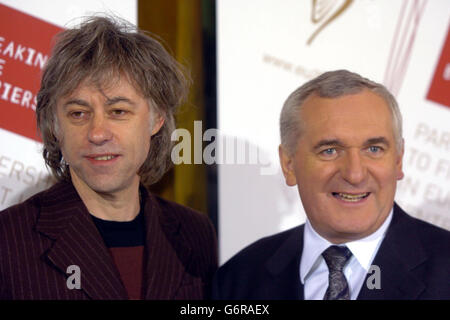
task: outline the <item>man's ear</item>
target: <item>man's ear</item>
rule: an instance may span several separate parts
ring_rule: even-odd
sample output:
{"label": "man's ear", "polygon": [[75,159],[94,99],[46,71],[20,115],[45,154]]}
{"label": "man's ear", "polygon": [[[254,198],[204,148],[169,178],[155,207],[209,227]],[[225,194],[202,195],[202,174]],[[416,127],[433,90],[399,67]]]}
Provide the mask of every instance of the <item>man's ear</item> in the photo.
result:
{"label": "man's ear", "polygon": [[399,180],[403,179],[404,175],[404,173],[402,167],[403,158],[404,152],[404,140],[402,137],[402,141],[401,150],[397,153],[396,166],[397,176],[397,180]]}
{"label": "man's ear", "polygon": [[159,132],[164,123],[164,119],[161,115],[157,114],[156,113],[152,129],[152,133],[151,134],[152,136]]}
{"label": "man's ear", "polygon": [[281,167],[285,178],[286,184],[289,186],[294,186],[297,184],[295,172],[294,167],[294,155],[291,156],[287,151],[281,144],[279,147],[279,155]]}

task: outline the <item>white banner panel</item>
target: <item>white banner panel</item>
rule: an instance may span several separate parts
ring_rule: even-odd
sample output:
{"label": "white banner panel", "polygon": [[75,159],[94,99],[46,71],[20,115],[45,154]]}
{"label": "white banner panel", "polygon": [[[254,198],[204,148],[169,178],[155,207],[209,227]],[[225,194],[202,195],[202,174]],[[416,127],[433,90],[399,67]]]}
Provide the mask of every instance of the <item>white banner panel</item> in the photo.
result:
{"label": "white banner panel", "polygon": [[0,0],[0,135],[0,210],[22,201],[31,195],[50,186],[52,182],[42,157],[42,145],[38,137],[35,125],[35,97],[39,88],[39,78],[50,51],[51,40],[56,32],[73,23],[81,22],[77,18],[95,13],[106,12],[123,18],[133,23],[137,23],[137,0],[78,0],[74,1],[42,0],[37,1],[25,0]]}
{"label": "white banner panel", "polygon": [[[449,91],[450,69],[448,48],[450,5],[449,0],[357,0],[310,0],[217,0],[218,84],[218,126],[222,136],[220,150],[229,155],[231,149],[237,154],[239,148],[250,155],[242,165],[236,157],[219,165],[219,227],[221,263],[243,247],[259,238],[278,232],[303,222],[305,217],[296,188],[290,188],[285,185],[278,160],[279,131],[278,120],[283,102],[294,89],[322,72],[338,69],[349,69],[378,82],[384,83],[397,98],[404,118],[405,155],[404,160],[405,179],[398,186],[396,201],[411,214],[450,230],[450,104]],[[257,161],[250,161],[255,153],[257,149]]]}

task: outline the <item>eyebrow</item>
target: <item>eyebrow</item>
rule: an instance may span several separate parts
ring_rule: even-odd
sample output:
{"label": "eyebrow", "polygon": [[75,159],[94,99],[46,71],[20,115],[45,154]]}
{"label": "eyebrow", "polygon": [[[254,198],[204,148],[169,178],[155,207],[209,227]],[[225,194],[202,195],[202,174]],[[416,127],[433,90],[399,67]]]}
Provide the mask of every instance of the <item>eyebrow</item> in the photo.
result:
{"label": "eyebrow", "polygon": [[316,150],[321,148],[325,146],[344,146],[344,143],[337,139],[324,139],[322,140],[321,140],[317,143],[314,145],[313,149]]}
{"label": "eyebrow", "polygon": [[[135,102],[125,97],[121,96],[116,96],[118,97],[107,98],[105,105],[107,106],[111,106],[118,103],[123,102],[124,102],[132,106],[135,106]],[[64,107],[66,107],[70,105],[78,105],[88,107],[91,105],[86,101],[81,99],[72,99],[64,103]]]}
{"label": "eyebrow", "polygon": [[64,108],[70,105],[80,105],[82,106],[89,107],[89,103],[84,100],[78,99],[72,99],[66,102],[65,102],[63,106]]}
{"label": "eyebrow", "polygon": [[105,104],[108,106],[110,106],[120,102],[124,102],[130,105],[134,106],[135,104],[136,103],[126,97],[120,96],[116,96],[118,97],[107,98],[107,100]]}
{"label": "eyebrow", "polygon": [[364,144],[365,145],[383,144],[389,147],[390,145],[389,141],[385,137],[379,136],[381,137],[376,137],[368,139]]}
{"label": "eyebrow", "polygon": [[[323,139],[314,145],[313,149],[316,150],[321,148],[325,146],[336,146],[345,147],[346,145],[341,140],[337,139]],[[375,137],[367,139],[363,144],[365,146],[377,144],[383,144],[389,147],[390,145],[389,141],[388,141],[385,137],[381,136],[379,137]]]}

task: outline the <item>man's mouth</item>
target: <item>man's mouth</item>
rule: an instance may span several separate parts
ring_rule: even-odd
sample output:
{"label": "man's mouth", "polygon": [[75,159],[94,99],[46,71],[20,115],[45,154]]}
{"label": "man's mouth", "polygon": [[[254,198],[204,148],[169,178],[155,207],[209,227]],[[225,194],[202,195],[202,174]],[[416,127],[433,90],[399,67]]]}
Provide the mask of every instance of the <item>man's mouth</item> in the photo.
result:
{"label": "man's mouth", "polygon": [[116,155],[105,155],[103,156],[91,157],[95,160],[101,161],[110,160],[117,157]]}
{"label": "man's mouth", "polygon": [[360,193],[350,193],[336,192],[332,192],[332,195],[336,198],[343,201],[350,202],[357,202],[362,200],[363,199],[367,198],[370,194],[370,192]]}
{"label": "man's mouth", "polygon": [[105,154],[101,155],[90,155],[86,156],[86,158],[92,161],[109,161],[114,159],[118,157],[120,155],[110,154]]}

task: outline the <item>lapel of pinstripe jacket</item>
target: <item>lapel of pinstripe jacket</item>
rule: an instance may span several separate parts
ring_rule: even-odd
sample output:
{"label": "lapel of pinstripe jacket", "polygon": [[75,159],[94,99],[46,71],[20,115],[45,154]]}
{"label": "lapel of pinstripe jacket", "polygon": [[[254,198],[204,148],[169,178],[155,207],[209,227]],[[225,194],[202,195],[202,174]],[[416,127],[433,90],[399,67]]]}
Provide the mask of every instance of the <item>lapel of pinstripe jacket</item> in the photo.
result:
{"label": "lapel of pinstripe jacket", "polygon": [[[47,262],[57,268],[66,278],[71,275],[67,273],[67,268],[72,265],[79,266],[81,274],[81,288],[91,299],[127,299],[127,293],[120,279],[119,273],[108,250],[104,244],[103,240],[90,216],[85,206],[72,184],[65,182],[60,182],[47,193],[42,202],[41,213],[35,229],[54,241],[52,247],[43,254]],[[52,284],[58,287],[61,284]]]}
{"label": "lapel of pinstripe jacket", "polygon": [[145,208],[146,240],[146,262],[144,266],[145,270],[144,299],[151,300],[163,299],[166,300],[176,298],[177,292],[180,287],[187,268],[191,264],[192,249],[186,245],[179,233],[180,222],[176,217],[176,213],[171,212],[160,203],[153,195],[149,194],[141,187],[141,192],[146,197]]}

